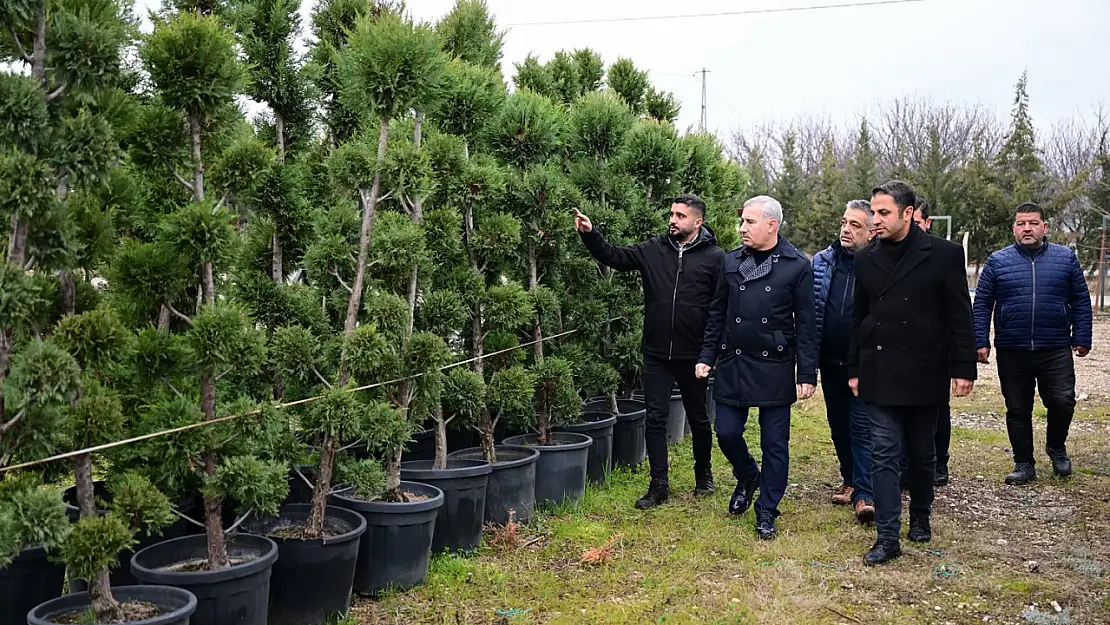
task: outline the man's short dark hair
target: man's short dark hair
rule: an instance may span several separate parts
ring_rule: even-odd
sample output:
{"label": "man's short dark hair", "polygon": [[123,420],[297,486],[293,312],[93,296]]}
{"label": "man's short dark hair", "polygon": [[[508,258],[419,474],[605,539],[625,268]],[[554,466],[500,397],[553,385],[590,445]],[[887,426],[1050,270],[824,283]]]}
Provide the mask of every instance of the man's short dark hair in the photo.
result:
{"label": "man's short dark hair", "polygon": [[701,218],[705,219],[706,211],[706,204],[701,198],[693,194],[685,194],[674,198],[672,203],[681,204],[691,208],[700,213]]}
{"label": "man's short dark hair", "polygon": [[921,196],[917,196],[915,207],[915,211],[919,213],[924,221],[930,219],[930,205],[927,199]]}
{"label": "man's short dark hair", "polygon": [[1020,213],[1037,213],[1043,222],[1044,219],[1044,214],[1042,209],[1038,204],[1031,202],[1024,202],[1015,209],[1015,216]]}
{"label": "man's short dark hair", "polygon": [[872,189],[872,196],[882,194],[890,196],[894,201],[897,207],[903,211],[907,208],[915,207],[917,197],[914,191],[907,183],[897,180],[891,180]]}

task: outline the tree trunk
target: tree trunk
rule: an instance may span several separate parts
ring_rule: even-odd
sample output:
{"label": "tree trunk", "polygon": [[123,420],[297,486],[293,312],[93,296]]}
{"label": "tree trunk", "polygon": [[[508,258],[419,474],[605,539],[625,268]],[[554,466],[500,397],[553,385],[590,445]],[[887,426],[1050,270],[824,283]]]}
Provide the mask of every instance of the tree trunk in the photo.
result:
{"label": "tree trunk", "polygon": [[618,413],[618,409],[617,396],[616,391],[608,393],[607,402],[609,411],[614,415]]}
{"label": "tree trunk", "polygon": [[275,222],[275,231],[272,237],[272,277],[275,282],[279,284],[283,284],[283,248],[281,239],[277,231],[277,226]]}
{"label": "tree trunk", "polygon": [[80,512],[80,518],[86,518],[96,516],[93,474],[91,456],[87,454],[81,454],[73,459],[72,463],[74,468],[75,484],[75,492],[77,500],[77,506]]}
{"label": "tree trunk", "polygon": [[485,460],[492,464],[496,463],[496,455],[495,436],[496,420],[493,418],[489,408],[483,405],[479,417],[479,427],[478,427],[480,442]]}
{"label": "tree trunk", "polygon": [[[411,337],[414,327],[414,323],[418,281],[418,266],[414,264],[411,270],[408,292],[409,318],[409,323],[406,334],[406,342]],[[413,200],[413,204],[411,208],[411,221],[418,226],[423,226],[422,197],[416,196]],[[423,113],[418,113],[415,120],[413,141],[418,152],[421,148]]]}
{"label": "tree trunk", "polygon": [[26,260],[26,247],[28,232],[28,224],[25,220],[19,219],[17,215],[13,214],[10,221],[10,229],[8,243],[7,258],[7,262],[22,270]]}
{"label": "tree trunk", "polygon": [[[88,582],[88,589],[92,607],[97,617],[98,622],[116,622],[122,620],[121,606],[112,594],[108,568],[103,568],[98,570]],[[81,518],[91,518],[96,516],[92,462],[90,454],[82,454],[73,459],[76,498]]]}
{"label": "tree trunk", "polygon": [[211,262],[202,263],[202,304],[214,305],[214,282],[213,267]]}
{"label": "tree trunk", "polygon": [[[541,311],[537,310],[533,322],[532,338],[535,342],[533,346],[536,363],[542,363],[544,356],[542,338],[542,330],[540,322]],[[529,243],[528,252],[529,282],[530,289],[534,294],[538,284],[538,280],[537,261],[534,243]]]}
{"label": "tree trunk", "polygon": [[[380,182],[381,176],[380,165],[384,159],[387,145],[389,128],[389,118],[385,115],[380,123],[377,163],[370,192],[364,195],[360,189],[360,195],[363,205],[363,209],[358,262],[354,281],[349,299],[344,327],[344,337],[349,338],[354,334],[361,302],[366,270],[366,266],[377,202],[380,192]],[[343,363],[339,371],[338,384],[345,387],[348,382],[351,374]]]}
{"label": "tree trunk", "polygon": [[160,330],[168,330],[169,328],[171,314],[169,308],[164,305],[160,307],[157,327]]}
{"label": "tree trunk", "polygon": [[48,85],[46,73],[46,42],[47,20],[46,0],[40,0],[36,9],[36,26],[32,52],[31,73],[32,78],[38,80],[43,89],[44,95],[48,92]]}
{"label": "tree trunk", "polygon": [[543,445],[547,445],[551,444],[552,438],[552,430],[548,407],[544,404],[537,412],[535,416],[538,434],[539,444]]}
{"label": "tree trunk", "polygon": [[97,571],[92,580],[89,580],[89,595],[91,600],[92,608],[95,613],[97,623],[114,623],[123,622],[124,616],[121,605],[114,597],[111,590],[111,583],[108,568],[102,568]]}
{"label": "tree trunk", "polygon": [[[204,494],[205,525],[209,565],[210,569],[227,568],[229,563],[223,526],[222,499]],[[206,422],[216,419],[216,393],[214,376],[209,373],[201,375],[201,395],[202,409]],[[207,477],[215,476],[217,469],[217,456],[214,450],[206,450],[203,456],[204,472]]]}
{"label": "tree trunk", "polygon": [[201,153],[201,125],[199,113],[195,112],[189,112],[188,117],[190,129],[192,147],[193,165],[193,199],[197,202],[203,202],[205,197],[204,182],[204,170]]}
{"label": "tree trunk", "polygon": [[324,436],[323,449],[317,471],[311,502],[312,510],[306,526],[305,536],[308,540],[321,538],[323,532],[327,503],[331,487],[332,475],[338,447],[338,440],[331,436]]}
{"label": "tree trunk", "polygon": [[401,491],[401,456],[404,449],[398,448],[391,457],[386,459],[383,464],[387,477],[385,496],[396,501],[406,501],[407,499]]}
{"label": "tree trunk", "polygon": [[279,160],[284,161],[285,151],[285,131],[283,115],[275,108],[274,110],[275,132]]}
{"label": "tree trunk", "polygon": [[408,289],[408,305],[409,317],[406,330],[404,335],[406,345],[411,338],[414,328],[414,322],[417,294],[419,266],[415,264],[411,268]]}
{"label": "tree trunk", "polygon": [[444,417],[443,411],[441,403],[437,402],[433,407],[432,414],[435,424],[435,457],[432,469],[447,469],[447,456],[448,452],[447,443],[447,423]]}
{"label": "tree trunk", "polygon": [[61,310],[62,316],[71,316],[75,314],[76,285],[74,279],[72,271],[68,269],[59,270],[59,303]]}

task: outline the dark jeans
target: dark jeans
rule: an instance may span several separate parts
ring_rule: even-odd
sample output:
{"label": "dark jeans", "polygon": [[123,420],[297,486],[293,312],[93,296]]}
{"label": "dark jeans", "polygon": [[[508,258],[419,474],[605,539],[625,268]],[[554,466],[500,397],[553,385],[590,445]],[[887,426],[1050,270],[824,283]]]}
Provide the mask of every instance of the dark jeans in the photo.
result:
{"label": "dark jeans", "polygon": [[[951,415],[950,404],[946,404],[938,409],[938,416],[936,432],[934,439],[936,454],[936,465],[938,469],[942,467],[947,468],[949,462],[951,433]],[[900,475],[906,476],[908,462],[905,450],[906,444],[903,450],[900,465]],[[901,482],[906,483],[905,477]]]}
{"label": "dark jeans", "polygon": [[[755,505],[756,511],[769,511],[775,516],[779,516],[778,505],[784,495],[788,480],[790,420],[790,406],[759,407],[760,443],[763,463],[759,486],[760,493]],[[744,433],[749,409],[722,404],[718,402],[716,406],[716,427],[720,448],[733,467],[734,476],[741,480],[759,470],[759,466],[750,453],[744,438]]]}
{"label": "dark jeans", "polygon": [[647,413],[645,428],[646,444],[651,478],[667,482],[669,469],[668,456],[667,425],[672,387],[677,382],[691,431],[696,475],[711,473],[712,437],[712,428],[706,412],[706,403],[708,380],[697,378],[695,374],[696,360],[665,360],[645,355],[642,375]]}
{"label": "dark jeans", "polygon": [[1047,446],[1054,449],[1064,449],[1075,407],[1075,382],[1074,363],[1070,347],[1050,350],[1020,350],[998,349],[996,355],[1000,381],[1007,408],[1007,428],[1015,462],[1034,464],[1032,415],[1034,402],[1034,389],[1038,388],[1041,399],[1047,410]]}
{"label": "dark jeans", "polygon": [[934,438],[938,413],[937,406],[913,407],[891,407],[867,403],[870,418],[873,450],[873,479],[877,532],[880,540],[899,541],[901,510],[901,494],[899,484],[899,462],[904,446],[908,457],[908,475],[911,517],[930,515],[934,495],[935,449]]}
{"label": "dark jeans", "polygon": [[835,365],[821,365],[821,382],[831,435],[839,462],[842,481],[854,488],[853,503],[861,499],[872,500],[872,453],[870,425],[866,404],[852,393],[849,386],[847,367]]}

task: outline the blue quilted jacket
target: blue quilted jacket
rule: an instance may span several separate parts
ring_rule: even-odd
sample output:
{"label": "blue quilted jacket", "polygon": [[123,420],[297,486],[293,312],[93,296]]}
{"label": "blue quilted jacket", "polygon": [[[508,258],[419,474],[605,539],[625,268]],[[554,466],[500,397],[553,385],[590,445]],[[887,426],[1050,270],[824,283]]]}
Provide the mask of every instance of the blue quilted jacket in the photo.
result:
{"label": "blue quilted jacket", "polygon": [[990,325],[993,317],[995,328],[995,346],[999,348],[1028,350],[1055,349],[1077,346],[1092,347],[1092,311],[1090,297],[1081,266],[1073,252],[1064,246],[1047,243],[1033,253],[1015,243],[992,254],[983,269],[975,292],[974,311],[977,348],[990,347]]}

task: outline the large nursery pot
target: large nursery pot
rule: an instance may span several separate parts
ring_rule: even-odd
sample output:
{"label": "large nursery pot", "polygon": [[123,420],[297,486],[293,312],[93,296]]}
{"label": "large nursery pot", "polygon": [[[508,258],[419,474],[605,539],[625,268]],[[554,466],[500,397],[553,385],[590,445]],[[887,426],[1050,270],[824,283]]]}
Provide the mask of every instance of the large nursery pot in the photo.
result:
{"label": "large nursery pot", "polygon": [[278,556],[271,573],[268,625],[317,625],[328,622],[336,616],[343,618],[348,613],[360,542],[367,526],[365,518],[356,512],[335,506],[327,506],[325,517],[325,535],[319,539],[307,539],[282,536],[282,528],[303,529],[312,511],[311,504],[298,503],[282,506],[278,515],[247,523],[244,527],[249,532],[267,537],[277,544]]}
{"label": "large nursery pot", "polygon": [[671,445],[678,444],[688,432],[688,427],[685,410],[681,395],[677,390],[673,390],[669,402],[669,409],[667,425],[667,434],[668,440]]}
{"label": "large nursery pot", "polygon": [[[617,399],[617,407],[616,422],[613,427],[613,466],[635,469],[646,459],[646,405],[642,399]],[[607,399],[603,397],[594,397],[583,402],[582,411],[609,412]]]}
{"label": "large nursery pot", "polygon": [[483,526],[488,480],[493,467],[483,459],[472,460],[448,457],[447,469],[432,469],[433,460],[408,461],[401,463],[401,479],[432,485],[443,492],[445,503],[438,509],[431,551],[437,553],[445,549],[452,552],[462,552],[475,550],[480,546]]}
{"label": "large nursery pot", "polygon": [[360,594],[375,596],[388,589],[407,590],[424,582],[429,564],[434,527],[438,511],[444,501],[444,494],[436,487],[424,484],[402,481],[401,490],[414,498],[410,502],[365,501],[351,497],[349,493],[332,495],[331,500],[335,505],[357,512],[366,519],[367,527],[361,538],[353,588]]}
{"label": "large nursery pot", "polygon": [[589,411],[583,410],[580,414],[580,422],[559,427],[557,431],[572,432],[586,434],[592,438],[587,457],[587,478],[589,482],[601,485],[607,484],[612,471],[613,441],[613,431],[618,417],[606,411]]}
{"label": "large nursery pot", "polygon": [[[139,602],[152,605],[159,610],[159,615],[151,618],[138,621],[125,621],[123,625],[189,625],[190,619],[197,608],[197,599],[191,592],[178,588],[166,586],[148,585],[150,586],[112,586],[112,593],[120,603]],[[54,625],[60,623],[72,623],[71,616],[90,610],[91,601],[86,591],[60,597],[39,605],[25,615],[27,625]],[[199,625],[200,621],[192,621]]]}
{"label": "large nursery pot", "polygon": [[61,596],[65,577],[65,566],[48,559],[47,551],[41,547],[35,547],[19,553],[7,567],[0,568],[0,623],[7,624],[21,623],[25,620],[28,612],[40,604]]}
{"label": "large nursery pot", "polygon": [[[406,445],[402,455],[402,461],[434,460],[435,454],[435,434],[433,422],[428,422],[423,430],[416,433]],[[467,448],[473,444],[473,433],[468,429],[458,429],[448,428],[447,433],[447,444],[449,452]]]}
{"label": "large nursery pot", "polygon": [[[192,534],[195,526],[180,518],[158,534],[150,535],[145,532],[140,532],[134,547],[121,551],[118,558],[118,566],[110,571],[110,582],[112,586],[137,586],[140,582],[131,572],[129,564],[134,553],[144,548],[166,540]],[[68,517],[75,522],[80,518],[80,511],[77,505],[76,486],[71,486],[63,491],[62,495]],[[111,502],[111,496],[104,481],[98,479],[94,484],[94,496],[98,501]],[[86,580],[70,578],[68,582],[68,589],[70,593],[86,591],[87,587]],[[195,500],[189,499],[185,503],[177,505],[183,514],[195,514]],[[97,514],[105,514],[106,511],[98,509]]]}
{"label": "large nursery pot", "polygon": [[587,461],[589,450],[592,440],[589,435],[572,432],[554,432],[552,435],[553,443],[549,445],[540,445],[537,434],[526,434],[505,439],[504,444],[511,445],[523,445],[535,448],[541,453],[536,466],[536,488],[535,495],[537,504],[541,506],[557,506],[566,501],[575,502],[581,499],[585,493]]}
{"label": "large nursery pot", "polygon": [[197,599],[197,608],[193,621],[199,625],[267,625],[270,580],[272,568],[278,557],[278,546],[269,538],[247,534],[235,534],[227,537],[227,550],[233,564],[227,568],[215,570],[181,570],[187,564],[204,560],[207,556],[206,535],[194,535],[173,539],[155,544],[136,553],[131,560],[131,571],[143,584],[172,586],[193,592]]}
{"label": "large nursery pot", "polygon": [[[534,513],[535,497],[536,464],[540,456],[539,450],[531,447],[504,445],[495,446],[497,462],[493,464],[488,479],[485,502],[485,522],[501,526],[507,525],[511,517],[514,522],[523,523],[530,521]],[[474,447],[449,453],[449,459],[472,460],[484,460],[484,453],[480,447]]]}

